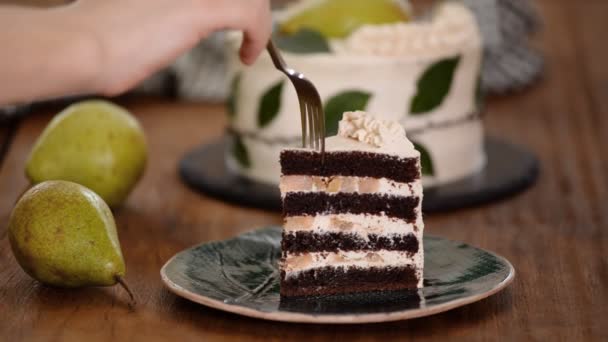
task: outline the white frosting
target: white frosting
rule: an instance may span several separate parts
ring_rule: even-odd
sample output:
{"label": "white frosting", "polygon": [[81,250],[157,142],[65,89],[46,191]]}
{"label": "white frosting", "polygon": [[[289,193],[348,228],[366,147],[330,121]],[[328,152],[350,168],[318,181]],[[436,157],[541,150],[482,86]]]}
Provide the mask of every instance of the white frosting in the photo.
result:
{"label": "white frosting", "polygon": [[422,282],[422,272],[424,261],[424,253],[421,245],[418,253],[412,254],[401,251],[390,251],[386,250],[374,251],[351,251],[325,252],[320,252],[301,254],[288,254],[283,263],[282,268],[286,273],[286,277],[294,276],[303,271],[327,266],[338,267],[357,267],[361,268],[382,267],[391,267],[414,266],[418,272],[419,278]]}
{"label": "white frosting", "polygon": [[404,145],[402,149],[397,145],[392,145],[386,148],[381,148],[350,138],[346,138],[339,135],[326,138],[325,145],[325,149],[330,152],[335,151],[356,151],[376,153],[384,153],[390,155],[398,156],[404,158],[411,158],[418,157],[419,153],[414,149],[413,145],[409,140],[405,139],[408,145]]}
{"label": "white frosting", "polygon": [[[407,138],[402,125],[395,121],[385,120],[362,111],[346,112],[339,124],[338,137],[350,138],[367,145],[372,148],[365,148],[368,150],[376,148],[383,153],[392,154],[404,157],[415,157],[419,156],[413,145]],[[332,141],[330,148],[339,148],[340,139],[336,139]]]}
{"label": "white frosting", "polygon": [[431,56],[448,51],[458,51],[464,46],[476,46],[481,43],[476,21],[472,13],[461,4],[453,2],[445,2],[438,6],[431,20],[406,23],[401,23],[382,25],[365,25],[353,33],[344,41],[336,41],[332,44],[334,52],[342,54],[350,54],[380,56],[407,56],[411,55],[424,56]]}
{"label": "white frosting", "polygon": [[486,164],[486,154],[484,148],[484,138],[483,129],[480,121],[475,120],[441,129],[431,129],[415,137],[417,141],[426,146],[432,155],[435,173],[433,177],[423,176],[423,185],[430,186],[455,181],[475,173],[483,169]]}
{"label": "white frosting", "polygon": [[[422,237],[424,226],[422,215],[418,215],[417,219],[415,223],[409,223],[404,220],[383,215],[349,214],[331,214],[327,215],[305,216],[293,216],[285,218],[284,230],[287,232],[308,231],[317,233],[332,232],[339,232],[356,234],[367,240],[369,234],[384,235],[396,235],[415,234],[420,240]],[[344,225],[340,222],[351,223]]]}
{"label": "white frosting", "polygon": [[384,120],[362,111],[348,112],[343,114],[343,118],[339,123],[338,135],[348,138],[353,138],[376,147],[380,148],[398,144],[398,145],[407,144],[409,148],[414,148],[405,137],[405,132],[402,126],[398,122]]}

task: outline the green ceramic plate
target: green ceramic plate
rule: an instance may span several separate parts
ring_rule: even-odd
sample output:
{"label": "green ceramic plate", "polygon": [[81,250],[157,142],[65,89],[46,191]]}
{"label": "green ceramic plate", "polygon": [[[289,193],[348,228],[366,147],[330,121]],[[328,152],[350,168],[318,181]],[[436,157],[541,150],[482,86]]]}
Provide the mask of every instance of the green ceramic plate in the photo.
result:
{"label": "green ceramic plate", "polygon": [[425,263],[425,274],[424,287],[416,291],[383,292],[285,300],[279,296],[279,272],[277,263],[280,257],[281,228],[271,227],[246,233],[230,240],[208,243],[180,252],[165,264],[161,270],[161,277],[168,288],[177,295],[210,307],[252,317],[280,321],[314,323],[366,323],[399,320],[425,316],[445,311],[483,299],[501,290],[513,280],[515,272],[511,264],[505,259],[492,253],[458,242],[430,236],[424,237]]}

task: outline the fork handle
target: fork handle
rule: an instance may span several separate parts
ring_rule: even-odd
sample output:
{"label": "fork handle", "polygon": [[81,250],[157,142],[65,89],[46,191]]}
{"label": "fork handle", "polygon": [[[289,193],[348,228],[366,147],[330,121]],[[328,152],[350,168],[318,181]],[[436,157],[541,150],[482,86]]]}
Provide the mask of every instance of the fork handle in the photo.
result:
{"label": "fork handle", "polygon": [[273,63],[278,70],[285,72],[286,65],[279,51],[276,47],[271,39],[270,39],[267,44],[267,50],[273,62]]}

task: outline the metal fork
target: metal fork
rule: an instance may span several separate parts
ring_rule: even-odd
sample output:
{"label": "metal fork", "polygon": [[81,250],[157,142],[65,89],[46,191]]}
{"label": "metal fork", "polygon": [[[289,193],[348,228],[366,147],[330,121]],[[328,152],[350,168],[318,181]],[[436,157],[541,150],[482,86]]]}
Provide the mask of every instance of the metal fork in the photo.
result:
{"label": "metal fork", "polygon": [[267,50],[276,68],[287,76],[295,88],[297,94],[300,107],[302,130],[302,147],[309,147],[321,152],[322,163],[324,161],[325,145],[325,116],[321,99],[318,92],[312,83],[301,73],[287,66],[280,53],[271,40],[267,43]]}

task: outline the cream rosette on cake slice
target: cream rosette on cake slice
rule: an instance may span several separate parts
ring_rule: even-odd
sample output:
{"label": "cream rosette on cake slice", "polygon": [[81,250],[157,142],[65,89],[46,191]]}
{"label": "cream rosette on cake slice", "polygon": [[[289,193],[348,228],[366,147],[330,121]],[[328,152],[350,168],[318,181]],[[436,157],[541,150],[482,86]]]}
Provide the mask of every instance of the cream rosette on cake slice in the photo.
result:
{"label": "cream rosette on cake slice", "polygon": [[[424,185],[429,186],[445,184],[474,174],[483,168],[486,160],[483,144],[483,129],[478,111],[478,83],[482,57],[482,44],[476,21],[469,9],[457,2],[440,3],[427,20],[394,21],[384,24],[364,24],[337,38],[324,36],[322,32],[305,28],[287,35],[282,28],[283,23],[322,4],[321,0],[299,2],[277,14],[277,31],[273,39],[282,50],[289,66],[305,74],[315,85],[321,94],[325,107],[327,136],[335,135],[342,112],[360,110],[384,114],[383,118],[401,122],[421,154]],[[232,93],[229,103],[229,131],[232,143],[226,152],[226,160],[231,170],[245,177],[268,184],[277,184],[280,173],[278,158],[281,149],[288,146],[297,147],[300,143],[301,126],[297,96],[289,81],[275,69],[268,55],[264,53],[253,67],[243,67],[237,59],[237,54],[231,53],[234,59],[231,63],[233,76]],[[405,14],[406,19],[412,15],[407,3],[394,2]],[[228,47],[235,50],[238,46],[239,38],[233,37]]]}

